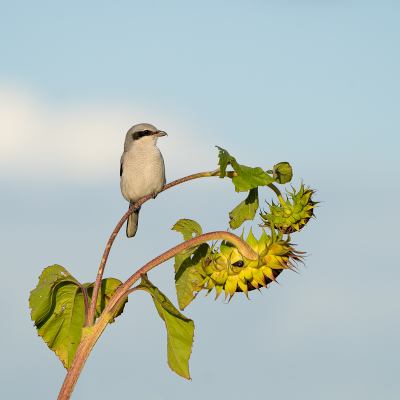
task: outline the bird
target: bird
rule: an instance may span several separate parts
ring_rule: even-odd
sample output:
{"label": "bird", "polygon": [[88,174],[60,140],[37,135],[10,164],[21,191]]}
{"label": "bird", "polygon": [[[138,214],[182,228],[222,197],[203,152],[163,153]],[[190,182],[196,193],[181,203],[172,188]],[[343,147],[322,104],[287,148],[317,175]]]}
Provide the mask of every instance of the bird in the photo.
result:
{"label": "bird", "polygon": [[[130,203],[129,207],[133,208],[134,204],[142,198],[146,196],[151,195],[155,198],[162,189],[166,182],[164,161],[161,153],[159,149],[156,145],[157,139],[168,134],[166,132],[158,130],[153,125],[145,123],[135,125],[129,129],[126,135],[124,145],[124,151],[121,157],[120,164],[120,184],[122,196]],[[138,226],[139,206],[128,218],[126,232],[128,238],[135,236]]]}

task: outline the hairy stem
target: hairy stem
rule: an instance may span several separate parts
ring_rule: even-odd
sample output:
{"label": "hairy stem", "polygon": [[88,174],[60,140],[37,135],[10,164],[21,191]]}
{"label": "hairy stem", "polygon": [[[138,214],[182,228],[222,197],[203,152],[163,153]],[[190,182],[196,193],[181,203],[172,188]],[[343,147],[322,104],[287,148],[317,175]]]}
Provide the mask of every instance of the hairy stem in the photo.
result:
{"label": "hairy stem", "polygon": [[[130,208],[125,214],[119,222],[110,237],[107,244],[101,261],[93,291],[89,312],[87,324],[89,326],[93,326],[98,295],[105,267],[111,247],[115,239],[121,228],[124,223],[132,213],[134,209]],[[205,177],[219,176],[219,168],[213,171],[194,174],[174,181],[164,186],[161,192],[179,184],[198,178]],[[137,208],[153,197],[150,195],[143,198],[136,203],[133,207]],[[225,174],[231,178],[232,172],[228,172]]]}
{"label": "hairy stem", "polygon": [[64,381],[57,400],[68,400],[70,397],[86,361],[93,347],[107,325],[111,317],[111,314],[102,313],[95,326],[93,327],[84,327],[82,333],[82,337],[73,361]]}

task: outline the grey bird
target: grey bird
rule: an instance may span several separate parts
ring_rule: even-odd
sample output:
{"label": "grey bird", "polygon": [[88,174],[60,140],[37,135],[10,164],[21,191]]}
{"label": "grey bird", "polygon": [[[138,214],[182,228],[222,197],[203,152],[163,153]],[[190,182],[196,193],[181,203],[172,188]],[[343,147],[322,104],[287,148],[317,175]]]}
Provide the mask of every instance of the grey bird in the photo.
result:
{"label": "grey bird", "polygon": [[[166,182],[164,161],[161,153],[156,144],[158,138],[167,135],[165,132],[158,130],[152,125],[143,123],[134,126],[127,132],[124,145],[124,151],[121,157],[120,166],[120,184],[122,195],[130,204],[130,209],[137,201],[146,196],[151,195],[155,198],[162,189]],[[129,217],[127,223],[126,234],[128,238],[135,236],[138,225],[139,208],[135,210]]]}

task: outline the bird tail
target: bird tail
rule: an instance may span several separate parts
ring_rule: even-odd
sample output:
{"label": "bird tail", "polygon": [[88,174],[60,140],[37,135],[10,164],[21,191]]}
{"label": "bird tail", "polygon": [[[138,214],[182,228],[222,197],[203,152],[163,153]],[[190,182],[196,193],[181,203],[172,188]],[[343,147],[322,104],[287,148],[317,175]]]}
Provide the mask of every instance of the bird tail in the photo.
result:
{"label": "bird tail", "polygon": [[137,231],[138,225],[138,219],[140,208],[136,210],[135,210],[128,218],[126,230],[126,234],[128,238],[133,237],[134,237]]}

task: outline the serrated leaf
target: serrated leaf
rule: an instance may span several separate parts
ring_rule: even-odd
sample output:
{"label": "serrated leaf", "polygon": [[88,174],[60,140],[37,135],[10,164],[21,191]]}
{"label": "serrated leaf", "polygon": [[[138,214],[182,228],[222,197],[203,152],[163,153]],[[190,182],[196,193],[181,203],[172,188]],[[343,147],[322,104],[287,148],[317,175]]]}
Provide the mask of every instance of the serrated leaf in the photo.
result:
{"label": "serrated leaf", "polygon": [[168,364],[171,369],[179,375],[190,380],[189,367],[188,362],[190,357],[194,334],[194,322],[181,314],[173,305],[166,296],[153,285],[148,280],[146,275],[142,275],[142,282],[136,289],[144,290],[151,294],[158,313],[165,323],[167,331],[167,352]]}
{"label": "serrated leaf", "polygon": [[273,173],[273,178],[274,176],[276,182],[280,184],[284,184],[290,182],[292,179],[293,175],[292,168],[288,162],[280,162],[274,166]]}
{"label": "serrated leaf", "polygon": [[[82,331],[85,319],[85,312],[82,287],[76,279],[64,268],[58,265],[54,265],[45,269],[39,278],[39,283],[36,288],[32,291],[29,301],[32,310],[31,315],[39,335],[47,344],[49,348],[55,352],[67,370],[70,368],[72,362],[81,339]],[[102,281],[101,287],[99,292],[98,303],[96,311],[98,316],[103,311],[105,306],[114,292],[121,282],[113,278],[109,278]],[[118,309],[114,315],[110,323],[121,313],[126,301]],[[82,285],[88,288],[89,296],[88,300],[90,305],[90,300],[93,284],[86,284]]]}
{"label": "serrated leaf", "polygon": [[175,282],[178,302],[180,310],[182,310],[198,295],[194,293],[195,285],[203,280],[203,278],[199,271],[200,270],[199,265],[204,261],[210,246],[206,243],[202,243],[195,251],[192,257],[187,257],[182,263],[176,273],[175,278]]}
{"label": "serrated leaf", "polygon": [[242,225],[246,220],[253,220],[259,205],[258,194],[258,187],[250,190],[247,198],[243,201],[229,213],[230,220],[229,224],[232,229],[236,229]]}
{"label": "serrated leaf", "polygon": [[174,270],[175,274],[179,270],[181,266],[185,261],[187,259],[196,251],[196,248],[185,252],[177,254],[175,257]]}
{"label": "serrated leaf", "polygon": [[232,182],[235,184],[235,189],[237,192],[248,191],[259,186],[264,186],[274,182],[274,179],[259,167],[253,168],[238,164],[235,158],[229,154],[226,150],[220,147],[216,146],[220,151],[219,156],[220,174],[220,178],[224,178],[226,174],[226,167],[230,164],[238,175],[238,176],[232,178]]}
{"label": "serrated leaf", "polygon": [[183,311],[186,306],[196,297],[197,293],[195,295],[194,291],[195,283],[197,282],[201,282],[201,275],[193,265],[190,257],[185,259],[181,266],[175,275],[175,282],[177,297],[179,308]]}
{"label": "serrated leaf", "polygon": [[63,268],[57,265],[45,269],[40,277],[38,286],[31,292],[30,301],[30,306],[32,310],[31,316],[35,323],[39,336],[41,336],[51,350],[53,350],[62,362],[65,368],[69,369],[74,357],[81,338],[82,330],[85,318],[85,313],[82,290],[78,282]]}
{"label": "serrated leaf", "polygon": [[183,234],[184,240],[186,241],[193,238],[194,237],[202,234],[202,229],[200,225],[195,221],[187,219],[181,219],[173,226],[172,230],[174,230]]}
{"label": "serrated leaf", "polygon": [[51,292],[52,284],[57,280],[68,276],[74,279],[66,269],[58,265],[54,265],[45,269],[42,273],[39,278],[39,282],[37,286],[31,293],[29,300],[30,308],[32,309],[31,313],[31,317],[34,322],[35,320],[35,325],[43,321],[46,317],[50,311],[52,303],[52,290]]}

